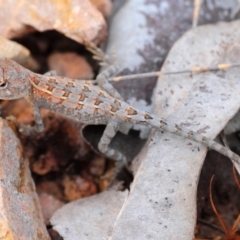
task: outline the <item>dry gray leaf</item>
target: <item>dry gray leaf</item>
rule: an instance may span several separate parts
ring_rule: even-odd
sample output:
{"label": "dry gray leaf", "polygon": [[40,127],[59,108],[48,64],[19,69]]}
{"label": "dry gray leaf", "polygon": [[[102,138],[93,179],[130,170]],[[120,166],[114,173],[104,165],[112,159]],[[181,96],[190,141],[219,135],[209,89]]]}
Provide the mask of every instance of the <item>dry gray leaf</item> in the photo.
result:
{"label": "dry gray leaf", "polygon": [[[111,238],[115,240],[124,239],[180,239],[187,240],[193,239],[196,219],[196,193],[198,180],[206,152],[206,147],[192,141],[167,133],[156,133],[151,136],[150,140],[136,160],[142,164],[135,164],[135,178],[131,188],[130,195],[115,224],[116,227]],[[155,113],[168,120],[195,130],[208,137],[213,138],[223,129],[226,124],[238,111],[240,103],[240,94],[239,69],[232,69],[226,72],[210,73],[192,75],[188,74],[164,77],[159,79],[156,91],[155,104]],[[163,67],[162,71],[170,71],[190,68],[194,66],[210,66],[227,61],[233,63],[237,61],[240,51],[239,45],[240,35],[239,25],[240,21],[204,26],[188,32],[174,45]]]}
{"label": "dry gray leaf", "polygon": [[[192,24],[193,6],[194,0],[160,0],[156,1],[134,0],[128,0],[119,10],[112,19],[109,34],[107,49],[107,53],[115,55],[115,61],[120,66],[121,74],[138,73],[153,71],[159,71],[160,67],[173,44],[185,31],[191,28]],[[116,86],[124,98],[132,103],[139,108],[143,107],[142,104],[137,104],[136,100],[145,100],[148,106],[151,102],[152,91],[157,80],[153,78],[144,78],[127,81],[117,83]],[[214,0],[210,1],[203,1],[200,12],[199,20],[199,24],[214,23],[217,21],[227,21],[231,20],[231,13],[235,10],[238,5],[238,0],[233,0],[229,1],[223,0]],[[144,109],[150,111],[147,105]]]}
{"label": "dry gray leaf", "polygon": [[116,218],[128,196],[128,191],[122,192],[116,190],[116,189],[112,189],[101,193],[97,195],[85,198],[67,204],[56,212],[55,212],[50,221],[56,231],[66,240],[90,240],[100,240],[107,239],[107,236],[110,236],[112,231],[113,231],[114,225],[117,219]]}

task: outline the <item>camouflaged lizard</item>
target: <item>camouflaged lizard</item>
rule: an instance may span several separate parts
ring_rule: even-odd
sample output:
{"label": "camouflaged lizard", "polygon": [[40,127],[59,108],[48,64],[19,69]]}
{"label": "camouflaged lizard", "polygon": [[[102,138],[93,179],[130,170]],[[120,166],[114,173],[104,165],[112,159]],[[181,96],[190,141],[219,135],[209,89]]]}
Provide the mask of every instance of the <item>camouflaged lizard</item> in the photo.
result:
{"label": "camouflaged lizard", "polygon": [[[87,124],[105,124],[106,127],[98,145],[99,150],[109,158],[126,162],[126,157],[121,153],[108,147],[112,139],[118,131],[125,132],[127,128],[133,124],[145,125],[160,130],[165,130],[180,136],[193,140],[219,152],[228,157],[234,162],[236,166],[240,164],[240,157],[227,148],[204,136],[176,124],[171,124],[156,116],[134,108],[122,100],[119,94],[107,80],[110,77],[111,71],[106,71],[98,75],[96,81],[98,84],[97,86],[93,80],[83,80],[77,81],[69,78],[57,76],[47,76],[34,73],[24,68],[15,62],[5,58],[0,58],[0,98],[5,100],[18,99],[24,97],[29,100],[32,106],[35,118],[35,128],[37,132],[42,131],[44,127],[40,113],[40,108],[45,108],[74,120]],[[119,80],[119,78],[114,79]]]}

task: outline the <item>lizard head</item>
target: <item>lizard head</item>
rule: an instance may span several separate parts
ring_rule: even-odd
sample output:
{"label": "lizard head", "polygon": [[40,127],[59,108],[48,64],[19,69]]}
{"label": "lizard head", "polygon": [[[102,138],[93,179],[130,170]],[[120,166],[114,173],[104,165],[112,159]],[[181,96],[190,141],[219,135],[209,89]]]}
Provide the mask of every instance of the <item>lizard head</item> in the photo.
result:
{"label": "lizard head", "polygon": [[28,73],[29,75],[29,70],[25,69],[15,62],[9,59],[5,58],[0,58],[0,99],[8,100],[17,99],[21,98],[28,95],[30,89],[29,80]]}

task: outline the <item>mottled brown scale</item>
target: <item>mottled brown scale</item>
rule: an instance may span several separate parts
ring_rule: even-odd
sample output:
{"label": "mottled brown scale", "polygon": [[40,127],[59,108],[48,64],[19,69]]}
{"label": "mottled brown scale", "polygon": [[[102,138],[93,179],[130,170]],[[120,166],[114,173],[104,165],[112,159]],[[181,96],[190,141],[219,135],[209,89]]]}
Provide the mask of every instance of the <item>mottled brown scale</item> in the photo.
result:
{"label": "mottled brown scale", "polygon": [[95,106],[93,114],[96,116],[98,115],[98,111],[99,109],[100,108],[96,107]]}
{"label": "mottled brown scale", "polygon": [[59,82],[55,81],[57,80],[53,78],[49,78],[48,82],[49,80],[49,83],[56,84]]}
{"label": "mottled brown scale", "polygon": [[64,97],[68,97],[71,92],[67,90],[65,90],[63,96]]}
{"label": "mottled brown scale", "polygon": [[125,111],[127,111],[127,115],[137,115],[138,113],[134,108],[130,107]]}
{"label": "mottled brown scale", "polygon": [[81,110],[84,106],[83,104],[78,103],[76,107],[77,110]]}
{"label": "mottled brown scale", "polygon": [[150,115],[146,114],[143,115],[145,119],[150,120],[148,119],[153,119]]}
{"label": "mottled brown scale", "polygon": [[50,85],[48,85],[47,90],[52,92],[54,88],[54,86]]}
{"label": "mottled brown scale", "polygon": [[65,85],[68,87],[74,87],[74,86],[73,82],[69,82]]}
{"label": "mottled brown scale", "polygon": [[86,95],[82,93],[80,94],[79,95],[79,101],[83,102],[86,98]]}
{"label": "mottled brown scale", "polygon": [[126,116],[125,118],[127,122],[131,122],[132,118],[131,116]]}
{"label": "mottled brown scale", "polygon": [[85,80],[85,83],[88,85],[92,84],[92,80]]}
{"label": "mottled brown scale", "polygon": [[119,100],[116,99],[115,98],[114,103],[119,109],[121,106],[121,102]]}
{"label": "mottled brown scale", "polygon": [[103,101],[97,98],[98,99],[94,99],[94,105],[98,106],[99,104],[103,103]]}
{"label": "mottled brown scale", "polygon": [[99,96],[105,98],[106,97],[104,93],[105,92],[100,91],[99,94]]}
{"label": "mottled brown scale", "polygon": [[[142,121],[142,120],[138,122],[141,124],[147,125],[145,124],[149,123],[146,121]],[[129,119],[131,119],[130,117]]]}
{"label": "mottled brown scale", "polygon": [[118,111],[119,110],[116,106],[112,105],[111,104],[110,111],[114,113]]}
{"label": "mottled brown scale", "polygon": [[34,77],[31,77],[31,80],[37,85],[39,85],[40,81]]}
{"label": "mottled brown scale", "polygon": [[82,91],[87,92],[91,92],[87,85],[84,85]]}

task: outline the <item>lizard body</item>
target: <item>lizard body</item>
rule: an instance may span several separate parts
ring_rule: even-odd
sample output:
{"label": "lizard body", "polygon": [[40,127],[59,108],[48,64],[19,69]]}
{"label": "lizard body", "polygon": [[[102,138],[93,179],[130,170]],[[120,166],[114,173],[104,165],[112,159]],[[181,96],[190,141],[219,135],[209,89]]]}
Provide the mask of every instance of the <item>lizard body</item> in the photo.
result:
{"label": "lizard body", "polygon": [[[218,143],[195,132],[176,124],[171,124],[156,116],[136,109],[120,99],[118,99],[107,92],[100,87],[93,84],[93,81],[83,80],[76,81],[68,78],[56,76],[50,77],[34,73],[22,67],[13,61],[5,58],[0,58],[0,67],[3,71],[0,74],[0,99],[10,100],[24,97],[28,99],[32,105],[34,113],[37,131],[43,131],[43,125],[39,109],[44,108],[48,109],[56,113],[61,114],[67,117],[80,122],[90,124],[106,124],[107,126],[101,139],[98,146],[99,150],[108,157],[113,159],[126,161],[125,156],[113,149],[109,149],[108,146],[117,132],[123,130],[125,125],[138,124],[150,126],[156,129],[170,132],[184,137],[193,140],[219,152],[228,157],[234,162],[236,166],[240,164],[240,157],[227,148]],[[111,93],[111,88],[106,87]]]}

